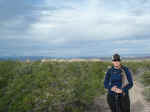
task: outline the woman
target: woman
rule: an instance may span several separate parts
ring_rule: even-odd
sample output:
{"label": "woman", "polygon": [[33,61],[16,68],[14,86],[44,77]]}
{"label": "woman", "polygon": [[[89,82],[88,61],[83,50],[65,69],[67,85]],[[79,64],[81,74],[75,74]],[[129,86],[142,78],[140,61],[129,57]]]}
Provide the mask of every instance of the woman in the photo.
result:
{"label": "woman", "polygon": [[[112,56],[112,60],[113,66],[107,70],[104,81],[104,86],[107,90],[108,88],[107,101],[107,102],[111,110],[111,112],[130,112],[130,99],[128,90],[133,87],[133,81],[131,73],[128,68],[129,67],[124,66],[120,63],[121,59],[120,60],[120,55],[116,53]],[[124,71],[126,75],[125,75],[128,82],[126,86],[122,87],[123,83],[122,84],[123,80],[122,71],[123,69]]]}

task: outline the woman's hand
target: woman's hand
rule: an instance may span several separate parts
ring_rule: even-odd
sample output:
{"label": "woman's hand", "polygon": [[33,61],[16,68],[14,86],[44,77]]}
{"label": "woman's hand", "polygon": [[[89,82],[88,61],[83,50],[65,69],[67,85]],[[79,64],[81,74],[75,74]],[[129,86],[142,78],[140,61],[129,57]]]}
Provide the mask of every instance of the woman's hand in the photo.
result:
{"label": "woman's hand", "polygon": [[115,92],[118,93],[122,93],[124,91],[120,90],[122,89],[116,88]]}
{"label": "woman's hand", "polygon": [[117,86],[114,86],[110,89],[115,92],[117,88]]}
{"label": "woman's hand", "polygon": [[118,86],[114,86],[110,89],[113,91],[117,93],[121,93],[124,92],[120,89],[116,87]]}

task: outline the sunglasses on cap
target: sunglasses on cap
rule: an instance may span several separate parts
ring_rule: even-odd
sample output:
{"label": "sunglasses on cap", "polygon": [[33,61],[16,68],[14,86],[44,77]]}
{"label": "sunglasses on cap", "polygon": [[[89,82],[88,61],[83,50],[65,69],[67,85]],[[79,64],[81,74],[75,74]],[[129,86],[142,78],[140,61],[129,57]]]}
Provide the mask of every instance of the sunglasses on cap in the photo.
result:
{"label": "sunglasses on cap", "polygon": [[120,61],[120,59],[113,59],[115,60],[111,60],[114,61]]}

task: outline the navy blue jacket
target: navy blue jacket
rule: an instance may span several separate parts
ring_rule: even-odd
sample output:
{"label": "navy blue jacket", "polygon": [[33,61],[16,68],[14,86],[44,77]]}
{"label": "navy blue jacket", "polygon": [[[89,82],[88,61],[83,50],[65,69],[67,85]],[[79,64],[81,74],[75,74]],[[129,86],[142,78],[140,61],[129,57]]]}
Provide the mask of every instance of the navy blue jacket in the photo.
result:
{"label": "navy blue jacket", "polygon": [[115,94],[115,92],[110,90],[112,89],[111,88],[115,85],[119,88],[122,89],[124,93],[125,92],[127,95],[128,93],[128,91],[131,87],[132,89],[133,83],[132,74],[131,73],[127,67],[125,66],[123,66],[123,68],[125,71],[129,84],[126,86],[122,88],[121,88],[122,86],[122,80],[121,73],[121,69],[114,68],[114,66],[113,66],[107,70],[104,81],[104,87],[109,90],[107,91],[111,94]]}

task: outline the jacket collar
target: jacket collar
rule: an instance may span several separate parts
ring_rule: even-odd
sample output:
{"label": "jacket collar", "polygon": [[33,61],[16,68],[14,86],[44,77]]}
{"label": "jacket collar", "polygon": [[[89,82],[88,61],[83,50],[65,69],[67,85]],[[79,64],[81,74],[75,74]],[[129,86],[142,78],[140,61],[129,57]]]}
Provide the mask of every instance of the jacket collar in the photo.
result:
{"label": "jacket collar", "polygon": [[114,70],[121,70],[121,68],[119,68],[119,69],[114,67],[113,65],[112,68]]}

